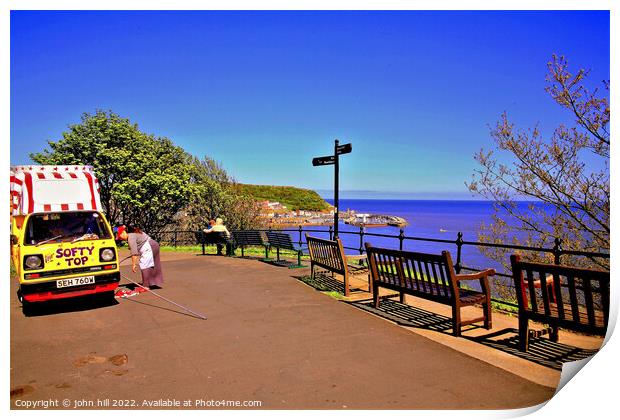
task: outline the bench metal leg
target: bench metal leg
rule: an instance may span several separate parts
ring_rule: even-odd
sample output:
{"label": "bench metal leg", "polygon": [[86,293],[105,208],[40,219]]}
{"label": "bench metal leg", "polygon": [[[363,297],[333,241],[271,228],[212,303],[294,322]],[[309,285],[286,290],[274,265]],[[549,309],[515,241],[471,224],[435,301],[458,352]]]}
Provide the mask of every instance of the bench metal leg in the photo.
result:
{"label": "bench metal leg", "polygon": [[302,255],[302,251],[300,250],[298,250],[297,255],[297,265],[291,264],[293,265],[289,265],[289,269],[303,268],[307,266],[302,265],[301,261]]}

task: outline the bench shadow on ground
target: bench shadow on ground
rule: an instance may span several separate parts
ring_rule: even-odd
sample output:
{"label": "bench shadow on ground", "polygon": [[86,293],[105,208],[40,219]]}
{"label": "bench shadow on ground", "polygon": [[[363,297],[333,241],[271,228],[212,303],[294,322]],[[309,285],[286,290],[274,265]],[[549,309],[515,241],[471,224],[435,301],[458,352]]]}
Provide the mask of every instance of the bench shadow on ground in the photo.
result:
{"label": "bench shadow on ground", "polygon": [[[594,355],[598,350],[584,349],[561,343],[556,343],[544,337],[530,338],[529,351],[523,352],[519,350],[518,330],[514,328],[508,328],[473,337],[465,334],[473,329],[480,329],[486,331],[481,327],[471,325],[463,328],[463,338],[550,368],[561,370],[563,363],[580,360]],[[342,300],[347,304],[403,326],[424,329],[452,336],[452,327],[451,318],[408,305],[400,303],[398,300],[382,299],[378,309],[374,308],[372,299],[365,298],[356,300]],[[293,276],[297,279],[320,291],[335,292],[344,295],[344,286],[342,282],[325,274],[315,276],[314,281],[308,276]],[[362,289],[351,289],[351,293],[360,292],[369,292]]]}
{"label": "bench shadow on ground", "polygon": [[112,294],[98,294],[47,301],[28,304],[25,308],[22,305],[22,309],[25,316],[29,317],[46,316],[64,313],[87,311],[117,305],[118,303]]}
{"label": "bench shadow on ground", "polygon": [[[345,290],[343,282],[329,275],[325,272],[320,272],[320,271],[315,274],[314,280],[309,276],[291,276],[314,288],[319,291],[328,292],[333,292],[344,296]],[[354,295],[357,293],[367,293],[367,290],[357,288],[350,286],[350,293]]]}

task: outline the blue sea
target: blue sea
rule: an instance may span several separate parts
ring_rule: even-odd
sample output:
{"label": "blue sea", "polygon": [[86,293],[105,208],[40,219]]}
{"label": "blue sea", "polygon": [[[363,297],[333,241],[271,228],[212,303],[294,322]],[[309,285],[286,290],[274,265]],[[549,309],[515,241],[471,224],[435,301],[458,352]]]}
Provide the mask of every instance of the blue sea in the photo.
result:
{"label": "blue sea", "polygon": [[[478,234],[481,224],[491,224],[494,211],[492,201],[423,200],[348,199],[341,199],[339,204],[341,212],[350,209],[359,213],[382,214],[399,216],[407,220],[409,224],[404,229],[404,236],[451,240],[456,240],[458,232],[462,232],[464,241],[478,241]],[[399,235],[399,227],[366,227],[363,241],[376,246],[398,249],[399,243],[398,239],[375,236],[373,234]],[[489,267],[504,270],[497,262],[488,259],[480,253],[477,246],[463,246],[462,260],[464,265],[481,269]],[[446,250],[450,251],[452,258],[456,262],[457,251],[455,245],[414,240],[404,240],[403,249],[436,253]],[[340,237],[347,249],[347,253],[358,253],[360,246],[359,227],[339,223]],[[529,202],[520,202],[519,206],[527,206]],[[333,205],[333,200],[327,198],[326,201]],[[353,232],[356,234],[349,234],[345,232]]]}

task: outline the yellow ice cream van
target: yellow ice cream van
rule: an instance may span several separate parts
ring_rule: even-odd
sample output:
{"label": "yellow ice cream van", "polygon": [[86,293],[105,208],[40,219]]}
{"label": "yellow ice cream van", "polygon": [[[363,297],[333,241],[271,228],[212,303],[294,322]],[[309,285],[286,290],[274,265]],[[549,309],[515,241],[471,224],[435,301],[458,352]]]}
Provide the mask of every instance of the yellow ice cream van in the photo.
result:
{"label": "yellow ice cream van", "polygon": [[25,308],[29,303],[98,293],[113,294],[120,280],[118,254],[112,231],[101,209],[97,180],[91,166],[16,166],[11,168],[11,255],[19,283],[18,295]]}

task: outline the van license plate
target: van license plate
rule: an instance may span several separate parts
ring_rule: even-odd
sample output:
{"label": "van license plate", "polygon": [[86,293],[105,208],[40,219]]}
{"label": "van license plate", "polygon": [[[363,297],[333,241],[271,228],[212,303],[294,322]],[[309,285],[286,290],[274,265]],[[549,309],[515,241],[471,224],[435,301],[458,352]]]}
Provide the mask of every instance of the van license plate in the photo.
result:
{"label": "van license plate", "polygon": [[95,283],[95,276],[87,276],[85,277],[71,278],[69,279],[57,280],[57,288],[62,288],[66,287],[77,286]]}

